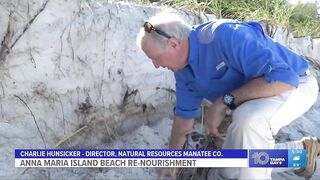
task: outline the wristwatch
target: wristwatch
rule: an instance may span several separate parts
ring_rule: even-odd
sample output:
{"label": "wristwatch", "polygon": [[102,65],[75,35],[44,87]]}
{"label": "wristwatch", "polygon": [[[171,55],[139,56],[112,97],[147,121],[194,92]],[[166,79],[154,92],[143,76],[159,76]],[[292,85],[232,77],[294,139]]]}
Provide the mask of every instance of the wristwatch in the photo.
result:
{"label": "wristwatch", "polygon": [[236,106],[234,102],[234,98],[235,99],[233,95],[230,93],[228,93],[224,95],[223,98],[223,103],[227,106],[228,106],[229,109],[233,110],[237,107]]}

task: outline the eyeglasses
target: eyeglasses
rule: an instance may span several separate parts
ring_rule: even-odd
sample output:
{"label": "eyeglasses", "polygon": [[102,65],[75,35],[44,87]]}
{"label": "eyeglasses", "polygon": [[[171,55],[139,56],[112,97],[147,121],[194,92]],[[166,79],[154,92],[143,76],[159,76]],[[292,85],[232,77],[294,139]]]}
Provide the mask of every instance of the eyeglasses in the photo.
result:
{"label": "eyeglasses", "polygon": [[145,31],[149,33],[151,33],[152,30],[159,34],[160,35],[161,35],[169,39],[172,37],[168,35],[164,32],[158,29],[154,28],[154,26],[150,23],[147,21],[146,21],[143,26]]}

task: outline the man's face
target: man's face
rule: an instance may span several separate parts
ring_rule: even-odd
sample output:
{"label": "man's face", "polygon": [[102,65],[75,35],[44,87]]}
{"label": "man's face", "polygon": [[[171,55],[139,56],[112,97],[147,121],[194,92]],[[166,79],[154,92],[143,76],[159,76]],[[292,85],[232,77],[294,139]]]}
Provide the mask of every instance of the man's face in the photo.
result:
{"label": "man's face", "polygon": [[168,39],[167,41],[166,41],[162,47],[158,42],[154,42],[151,38],[147,37],[145,37],[142,42],[142,48],[145,53],[152,61],[153,65],[157,68],[161,67],[166,68],[174,72],[175,72],[180,69],[179,65],[178,64],[178,59],[176,55],[177,54],[176,49],[172,47]]}

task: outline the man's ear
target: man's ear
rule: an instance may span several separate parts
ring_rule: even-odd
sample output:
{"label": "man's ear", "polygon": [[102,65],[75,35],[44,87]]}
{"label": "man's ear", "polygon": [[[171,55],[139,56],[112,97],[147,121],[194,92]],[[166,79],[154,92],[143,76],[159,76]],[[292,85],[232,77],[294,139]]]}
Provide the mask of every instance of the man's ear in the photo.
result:
{"label": "man's ear", "polygon": [[180,41],[175,38],[171,38],[167,40],[167,42],[169,46],[170,47],[175,49],[179,49],[181,44]]}

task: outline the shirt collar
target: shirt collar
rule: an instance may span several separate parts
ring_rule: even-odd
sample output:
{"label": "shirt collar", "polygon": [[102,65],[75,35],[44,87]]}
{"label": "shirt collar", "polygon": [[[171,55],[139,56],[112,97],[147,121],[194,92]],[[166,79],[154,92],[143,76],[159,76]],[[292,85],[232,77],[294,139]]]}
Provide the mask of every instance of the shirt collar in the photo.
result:
{"label": "shirt collar", "polygon": [[197,33],[195,29],[192,29],[189,36],[189,51],[188,62],[190,66],[192,71],[193,71],[193,75],[196,77],[197,73],[198,75],[197,71],[199,62],[198,59],[198,46],[197,37]]}

